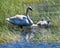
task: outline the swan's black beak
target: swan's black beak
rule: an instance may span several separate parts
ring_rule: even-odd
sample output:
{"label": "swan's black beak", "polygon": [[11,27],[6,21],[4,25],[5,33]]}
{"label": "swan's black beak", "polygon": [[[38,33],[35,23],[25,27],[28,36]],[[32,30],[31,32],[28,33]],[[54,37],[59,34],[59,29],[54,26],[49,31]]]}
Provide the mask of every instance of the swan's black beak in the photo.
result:
{"label": "swan's black beak", "polygon": [[33,10],[31,6],[28,7],[32,12]]}
{"label": "swan's black beak", "polygon": [[34,11],[32,10],[34,9],[30,8],[31,11]]}

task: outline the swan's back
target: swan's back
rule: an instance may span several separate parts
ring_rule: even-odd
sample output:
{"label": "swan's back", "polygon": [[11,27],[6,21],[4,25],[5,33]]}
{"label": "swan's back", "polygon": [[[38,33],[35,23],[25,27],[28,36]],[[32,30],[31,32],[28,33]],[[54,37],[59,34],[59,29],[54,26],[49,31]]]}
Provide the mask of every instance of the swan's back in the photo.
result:
{"label": "swan's back", "polygon": [[27,19],[27,16],[23,15],[16,15],[12,17],[10,17],[11,19],[16,18],[22,19],[25,18]]}

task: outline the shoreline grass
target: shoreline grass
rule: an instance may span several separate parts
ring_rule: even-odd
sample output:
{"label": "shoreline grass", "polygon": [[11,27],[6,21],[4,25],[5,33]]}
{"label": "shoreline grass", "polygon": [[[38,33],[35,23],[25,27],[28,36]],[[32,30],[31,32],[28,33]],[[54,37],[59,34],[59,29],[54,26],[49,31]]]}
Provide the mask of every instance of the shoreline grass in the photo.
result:
{"label": "shoreline grass", "polygon": [[20,36],[19,34],[15,34],[11,32],[7,31],[9,32],[0,32],[0,44],[7,43],[14,41],[19,41],[21,37]]}
{"label": "shoreline grass", "polygon": [[58,36],[54,34],[49,34],[51,35],[45,35],[43,36],[39,35],[31,40],[33,42],[44,42],[53,43],[60,42],[60,36]]}

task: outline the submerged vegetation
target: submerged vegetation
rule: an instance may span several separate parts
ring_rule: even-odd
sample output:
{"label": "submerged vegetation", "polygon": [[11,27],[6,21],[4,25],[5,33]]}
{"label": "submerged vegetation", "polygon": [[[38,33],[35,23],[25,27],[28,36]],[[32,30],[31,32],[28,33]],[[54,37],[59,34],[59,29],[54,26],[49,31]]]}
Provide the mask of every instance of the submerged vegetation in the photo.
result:
{"label": "submerged vegetation", "polygon": [[[52,33],[50,35],[40,36],[40,34],[38,35],[37,33],[35,37],[35,40],[32,41],[48,41],[49,42],[49,41],[60,41],[60,0],[0,0],[0,43],[4,42],[15,41],[15,40],[19,40],[20,39],[19,32],[20,31],[20,28],[18,28],[16,26],[14,26],[9,23],[6,20],[7,17],[10,17],[16,15],[16,14],[25,14],[26,9],[28,6],[32,6],[33,7],[33,12],[30,12],[30,16],[32,20],[34,21],[34,23],[37,23],[41,19],[41,17],[45,17],[46,18],[47,16],[50,17],[51,20],[50,32]],[[48,31],[49,32],[49,31]],[[49,33],[48,33],[49,34]],[[38,39],[37,39],[38,38]],[[37,40],[36,40],[37,39]]]}

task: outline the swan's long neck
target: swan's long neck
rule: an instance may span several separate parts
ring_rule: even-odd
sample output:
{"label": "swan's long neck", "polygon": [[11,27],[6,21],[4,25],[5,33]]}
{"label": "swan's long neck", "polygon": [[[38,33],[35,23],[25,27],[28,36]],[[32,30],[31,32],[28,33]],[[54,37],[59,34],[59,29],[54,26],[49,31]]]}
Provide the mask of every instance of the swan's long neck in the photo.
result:
{"label": "swan's long neck", "polygon": [[28,13],[29,11],[29,9],[27,7],[26,14],[27,18],[29,22],[29,23],[33,24],[33,22],[30,18]]}
{"label": "swan's long neck", "polygon": [[27,8],[26,12],[26,16],[28,16],[28,13],[29,9]]}

